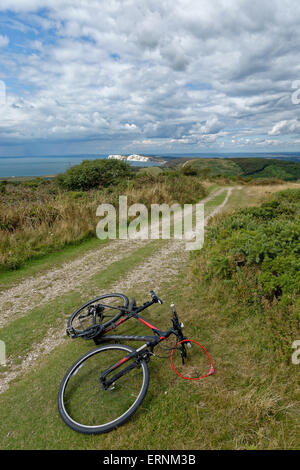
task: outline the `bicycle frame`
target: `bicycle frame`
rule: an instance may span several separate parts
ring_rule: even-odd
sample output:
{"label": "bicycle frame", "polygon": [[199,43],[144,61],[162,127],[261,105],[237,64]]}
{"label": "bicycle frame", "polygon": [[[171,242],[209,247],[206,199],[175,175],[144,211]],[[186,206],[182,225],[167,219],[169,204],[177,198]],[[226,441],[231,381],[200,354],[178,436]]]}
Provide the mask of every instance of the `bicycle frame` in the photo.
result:
{"label": "bicycle frame", "polygon": [[[122,376],[132,369],[139,366],[139,361],[143,359],[148,359],[153,352],[153,348],[173,334],[181,341],[187,339],[181,332],[182,325],[179,323],[175,309],[173,307],[173,327],[164,332],[140,316],[139,313],[155,303],[154,299],[153,301],[144,303],[144,305],[139,307],[132,307],[132,309],[128,309],[124,307],[112,307],[119,310],[120,310],[120,319],[123,315],[124,318],[118,320],[118,317],[107,324],[105,330],[100,333],[99,338],[94,338],[94,341],[97,345],[103,341],[117,341],[121,340],[132,341],[145,341],[145,344],[131,353],[125,356],[106,370],[102,372],[100,380],[104,388],[106,389]],[[108,332],[130,319],[131,318],[135,318],[154,332],[154,335],[141,336],[131,335],[109,335],[105,336]],[[106,382],[106,377],[112,372],[119,368],[123,364],[132,358],[136,358],[136,361],[116,374]],[[186,357],[185,346],[182,344],[182,358]],[[149,350],[144,351],[148,346]]]}
{"label": "bicycle frame", "polygon": [[[184,339],[179,322],[176,323],[173,316],[173,328],[170,329],[164,332],[140,316],[139,313],[157,302],[153,300],[150,302],[146,302],[141,306],[130,309],[123,307],[109,307],[120,311],[120,314],[110,322],[107,322],[106,327],[103,331],[101,331],[97,337],[93,338],[95,343],[98,344],[104,341],[115,340],[138,341],[146,341],[148,346],[152,348],[165,339],[166,339],[172,334],[178,335],[179,340]],[[105,336],[108,332],[116,328],[120,325],[129,320],[131,318],[135,318],[154,332],[154,335],[149,336],[121,335],[109,335]],[[106,306],[103,304],[98,304],[101,305]],[[175,309],[174,311],[176,315]]]}

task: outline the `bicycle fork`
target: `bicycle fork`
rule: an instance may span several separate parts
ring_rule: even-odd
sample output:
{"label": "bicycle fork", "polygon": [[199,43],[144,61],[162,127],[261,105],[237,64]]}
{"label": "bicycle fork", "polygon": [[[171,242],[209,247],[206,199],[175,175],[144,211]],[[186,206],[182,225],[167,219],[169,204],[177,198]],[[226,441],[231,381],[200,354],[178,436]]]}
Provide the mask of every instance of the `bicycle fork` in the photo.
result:
{"label": "bicycle fork", "polygon": [[[145,351],[143,350],[149,346],[146,342],[145,344],[136,350],[124,357],[119,361],[111,366],[103,372],[101,374],[100,378],[100,382],[105,390],[106,390],[119,379],[127,373],[135,368],[140,367],[140,361],[149,359],[150,351]],[[135,359],[133,362],[110,378],[111,379],[107,379],[108,375],[130,360],[131,359]]]}

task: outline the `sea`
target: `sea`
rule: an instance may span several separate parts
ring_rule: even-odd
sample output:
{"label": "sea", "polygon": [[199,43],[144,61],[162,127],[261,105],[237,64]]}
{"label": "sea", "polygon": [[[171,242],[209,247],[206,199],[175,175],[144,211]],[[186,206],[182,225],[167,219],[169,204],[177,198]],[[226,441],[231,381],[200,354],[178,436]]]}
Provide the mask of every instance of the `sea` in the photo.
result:
{"label": "sea", "polygon": [[[84,160],[103,159],[107,158],[109,154],[94,154],[88,155],[84,155],[44,156],[0,156],[0,178],[38,176],[52,176],[64,172],[69,168],[80,163]],[[251,157],[262,158],[276,158],[298,162],[300,162],[300,152],[288,152],[284,153],[198,153],[158,154],[154,155],[161,157],[165,160],[177,158],[247,158]],[[148,162],[132,162],[130,164],[136,167],[157,166],[157,163],[152,161]]]}

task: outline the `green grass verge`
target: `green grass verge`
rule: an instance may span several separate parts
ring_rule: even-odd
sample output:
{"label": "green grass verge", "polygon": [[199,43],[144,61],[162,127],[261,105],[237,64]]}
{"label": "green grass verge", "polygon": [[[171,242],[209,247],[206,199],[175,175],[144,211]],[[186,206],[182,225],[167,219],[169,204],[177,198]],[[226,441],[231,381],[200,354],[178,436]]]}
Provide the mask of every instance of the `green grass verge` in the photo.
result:
{"label": "green grass verge", "polygon": [[68,261],[72,261],[74,259],[91,250],[98,248],[109,241],[107,240],[100,240],[96,237],[84,241],[79,244],[73,244],[65,246],[62,250],[28,261],[20,268],[16,270],[12,270],[0,271],[0,288],[8,288],[12,284],[20,281],[28,276],[39,275],[55,266],[56,267]]}
{"label": "green grass verge", "polygon": [[[150,387],[143,405],[127,424],[106,435],[86,436],[74,432],[61,421],[57,409],[57,394],[60,382],[68,367],[82,354],[93,347],[93,343],[79,340],[69,341],[53,350],[50,355],[44,355],[39,358],[34,369],[16,379],[1,397],[0,413],[1,429],[0,434],[1,448],[6,449],[183,449],[290,447],[295,446],[295,424],[288,408],[293,401],[293,389],[288,389],[286,379],[292,371],[272,366],[272,361],[268,362],[270,353],[263,346],[258,320],[252,321],[245,312],[236,322],[235,313],[239,303],[218,285],[194,287],[188,267],[179,266],[179,276],[170,282],[167,277],[158,292],[166,303],[148,310],[145,317],[164,329],[170,326],[170,313],[169,304],[174,301],[181,319],[185,322],[185,333],[205,345],[214,359],[218,374],[204,381],[192,383],[181,379],[175,375],[170,366],[169,359],[153,358],[150,363]],[[41,341],[50,327],[65,317],[87,298],[81,294],[73,292],[53,301],[45,307],[37,309],[6,327],[5,339],[8,343],[8,351],[16,359],[27,352],[36,340]],[[151,255],[164,242],[158,241],[141,248],[97,275],[87,285],[88,298],[93,297],[99,288],[105,289]],[[131,333],[145,331],[144,327],[133,320],[117,331]],[[136,296],[138,303],[145,301],[148,293],[139,291],[134,287],[127,294]],[[224,200],[225,192],[210,202],[209,210]],[[266,375],[266,363],[269,368]]]}
{"label": "green grass verge", "polygon": [[[107,289],[112,282],[116,281],[124,276],[128,269],[128,265],[132,269],[157,250],[165,242],[161,240],[151,242],[145,246],[133,251],[130,255],[112,264],[89,279],[87,283],[81,287],[81,292],[85,291],[89,293],[84,296],[78,291],[72,291],[63,296],[58,297],[34,309],[25,315],[12,321],[6,326],[0,329],[0,339],[5,342],[8,356],[11,361],[21,361],[23,356],[31,350],[33,344],[37,342],[41,342],[51,327],[56,327],[62,322],[63,318],[67,319],[72,311],[90,298],[98,295],[100,290]],[[207,203],[207,214],[225,199],[226,191]],[[68,255],[64,252],[59,255],[64,259]],[[81,252],[72,252],[73,257]],[[50,267],[46,262],[43,268]],[[85,247],[81,246],[83,254]]]}
{"label": "green grass verge", "polygon": [[[81,241],[81,242],[72,243],[63,247],[59,251],[53,252],[36,257],[24,262],[19,268],[14,270],[8,269],[0,269],[0,290],[3,289],[8,288],[13,284],[20,281],[28,276],[39,275],[51,268],[59,266],[66,262],[70,261],[82,255],[88,251],[98,248],[101,244],[108,243],[110,240],[99,240],[96,236]],[[219,185],[213,184],[207,188],[207,194],[209,194],[220,187]]]}
{"label": "green grass verge", "polygon": [[158,249],[163,242],[159,240],[148,244],[146,246],[133,251],[130,255],[112,264],[104,270],[91,277],[87,283],[81,287],[81,292],[87,292],[83,294],[77,291],[72,291],[34,309],[24,316],[11,322],[6,326],[0,329],[0,339],[5,342],[8,358],[12,361],[16,361],[21,360],[24,355],[30,351],[34,343],[39,342],[46,336],[50,328],[59,325],[65,318],[65,323],[72,312],[79,306],[88,300],[98,295],[108,288],[111,283],[116,281],[124,276],[128,270],[128,265],[132,270],[145,259]]}
{"label": "green grass verge", "polygon": [[[198,340],[207,348],[213,359],[218,374],[200,382],[183,381],[173,373],[168,358],[153,358],[150,362],[150,386],[144,402],[135,415],[123,426],[109,434],[86,436],[72,431],[60,419],[56,402],[59,385],[66,370],[79,356],[93,347],[93,343],[78,340],[70,341],[39,360],[35,370],[21,378],[1,398],[0,414],[1,426],[1,447],[7,449],[155,449],[248,449],[297,448],[297,412],[296,390],[297,378],[293,369],[274,361],[268,349],[263,346],[263,331],[260,327],[259,317],[250,317],[240,308],[238,299],[228,295],[228,291],[216,283],[210,287],[198,285],[197,291],[187,280],[188,271],[184,270],[170,288],[167,282],[162,285],[159,293],[165,301],[162,307],[157,306],[147,311],[146,318],[160,325],[170,325],[169,302],[174,301],[181,319],[185,324],[185,333],[192,339]],[[144,294],[138,293],[138,302],[145,299]],[[236,322],[237,312],[243,313]]]}
{"label": "green grass verge", "polygon": [[230,176],[235,175],[237,176],[242,174],[242,171],[238,164],[230,159],[225,159],[219,158],[215,159],[211,158],[197,158],[184,163],[181,167],[185,168],[189,166],[197,169],[206,176],[217,176],[215,175]]}
{"label": "green grass verge", "polygon": [[224,190],[223,192],[207,202],[205,205],[205,216],[209,215],[209,214],[213,209],[221,204],[222,204],[226,197],[227,193],[225,189]]}

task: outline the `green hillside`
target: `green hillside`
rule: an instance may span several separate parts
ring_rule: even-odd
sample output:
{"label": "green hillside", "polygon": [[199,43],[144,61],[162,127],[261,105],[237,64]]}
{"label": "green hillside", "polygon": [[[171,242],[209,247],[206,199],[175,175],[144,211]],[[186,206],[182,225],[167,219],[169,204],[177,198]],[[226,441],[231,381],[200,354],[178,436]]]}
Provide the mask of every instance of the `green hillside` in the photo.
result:
{"label": "green hillside", "polygon": [[196,170],[199,175],[203,177],[215,177],[219,176],[232,177],[238,176],[248,178],[260,178],[264,179],[273,178],[289,181],[297,181],[300,177],[300,163],[270,158],[195,158],[191,159],[185,158],[179,158],[167,163],[164,167],[173,168],[178,168],[186,173],[190,170],[192,171]]}
{"label": "green hillside", "polygon": [[248,176],[256,178],[277,178],[282,179],[288,181],[296,180],[300,178],[300,163],[289,161],[265,158],[232,158],[234,159],[229,159],[241,168],[242,172],[242,176]]}
{"label": "green hillside", "polygon": [[233,176],[242,175],[243,171],[241,167],[237,163],[230,159],[216,158],[198,158],[193,160],[187,161],[181,165],[181,169],[185,169],[191,166],[196,169],[205,176],[218,176],[216,175]]}

